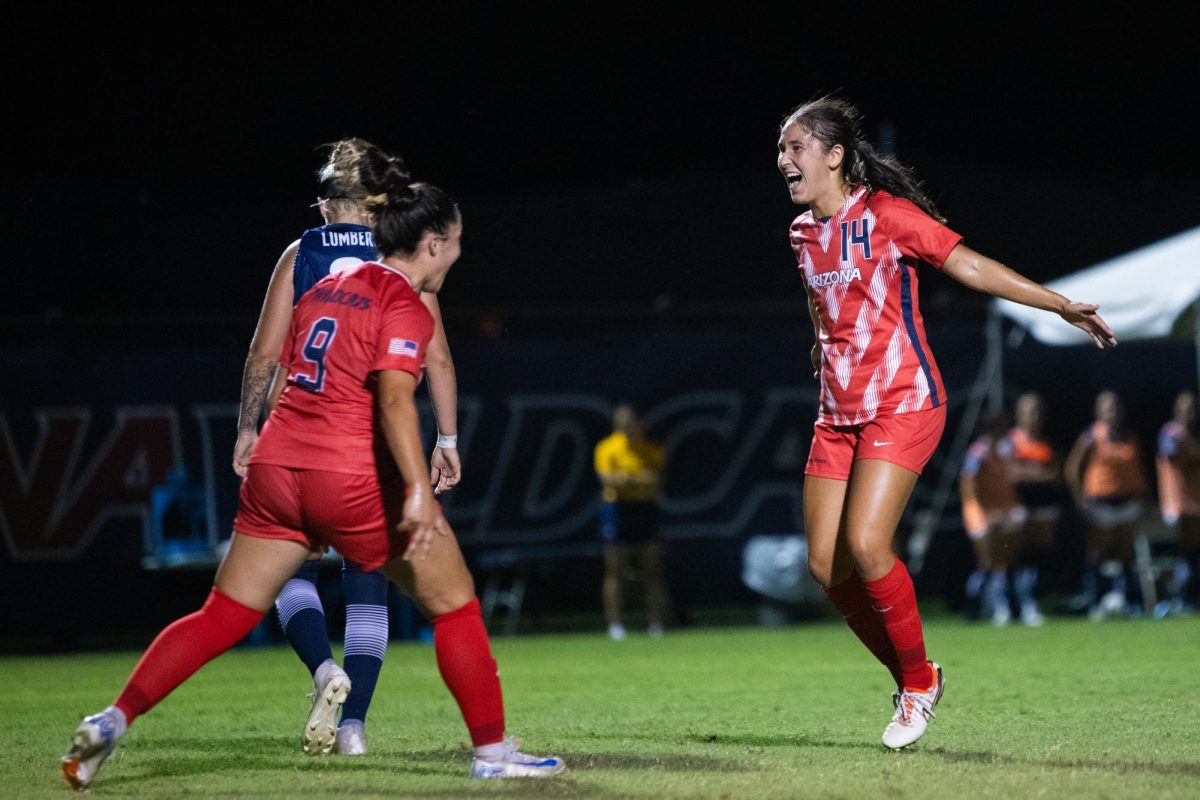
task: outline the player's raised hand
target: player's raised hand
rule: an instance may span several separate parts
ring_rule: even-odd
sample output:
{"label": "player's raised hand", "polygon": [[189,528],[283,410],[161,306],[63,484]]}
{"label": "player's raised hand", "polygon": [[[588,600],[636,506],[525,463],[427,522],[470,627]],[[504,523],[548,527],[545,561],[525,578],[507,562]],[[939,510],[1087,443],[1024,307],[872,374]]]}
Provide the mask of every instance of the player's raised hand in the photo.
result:
{"label": "player's raised hand", "polygon": [[434,536],[438,532],[438,522],[442,517],[440,504],[434,499],[431,488],[420,485],[410,486],[403,507],[402,519],[397,529],[409,532],[409,541],[402,557],[408,561],[419,561],[425,558],[432,544]]}
{"label": "player's raised hand", "polygon": [[441,494],[457,485],[461,478],[461,462],[457,449],[436,447],[430,459],[431,469],[430,482],[435,494]]}
{"label": "player's raised hand", "polygon": [[235,446],[232,463],[234,472],[241,478],[246,478],[249,460],[259,435],[255,430],[247,429],[239,431]]}
{"label": "player's raised hand", "polygon": [[1114,334],[1108,325],[1097,313],[1099,305],[1074,302],[1068,302],[1059,312],[1060,316],[1069,323],[1087,333],[1099,349],[1114,347],[1118,344]]}

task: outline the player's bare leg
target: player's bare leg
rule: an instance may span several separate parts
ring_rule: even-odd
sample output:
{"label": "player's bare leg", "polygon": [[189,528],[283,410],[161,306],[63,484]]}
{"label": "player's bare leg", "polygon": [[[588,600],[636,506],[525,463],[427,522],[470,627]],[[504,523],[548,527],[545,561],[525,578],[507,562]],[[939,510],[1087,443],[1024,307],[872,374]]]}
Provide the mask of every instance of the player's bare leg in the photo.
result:
{"label": "player's bare leg", "polygon": [[902,677],[895,650],[884,626],[873,609],[867,588],[855,570],[845,530],[845,507],[848,485],[847,481],[807,475],[805,482],[805,525],[808,544],[808,565],[810,571],[853,632],[868,649],[888,670],[898,690],[902,687]]}
{"label": "player's bare leg", "polygon": [[503,704],[496,663],[492,657],[472,578],[453,533],[443,517],[439,522],[439,531],[424,558],[410,561],[395,558],[384,570],[403,592],[410,597],[433,622],[435,651],[442,677],[458,704],[471,736],[475,752],[469,772],[475,777],[547,777],[565,772],[565,765],[560,758],[531,756],[518,751],[516,740],[505,737]]}
{"label": "player's bare leg", "polygon": [[201,610],[170,625],[152,643],[133,672],[120,697],[106,710],[85,718],[76,729],[69,752],[61,759],[61,771],[67,783],[76,790],[86,789],[135,718],[152,707],[207,662],[234,645],[260,620],[285,582],[295,573],[309,550],[296,542],[262,539],[234,534],[228,553],[217,574],[213,592]]}
{"label": "player's bare leg", "polygon": [[893,553],[893,539],[896,528],[918,478],[918,474],[890,462],[869,459],[855,461],[850,478],[846,503],[845,532],[855,566],[872,600],[872,607],[880,619],[895,650],[901,672],[902,686],[892,720],[884,731],[883,744],[897,750],[916,742],[924,733],[944,687],[941,667],[926,658],[921,622],[911,579],[903,563]]}

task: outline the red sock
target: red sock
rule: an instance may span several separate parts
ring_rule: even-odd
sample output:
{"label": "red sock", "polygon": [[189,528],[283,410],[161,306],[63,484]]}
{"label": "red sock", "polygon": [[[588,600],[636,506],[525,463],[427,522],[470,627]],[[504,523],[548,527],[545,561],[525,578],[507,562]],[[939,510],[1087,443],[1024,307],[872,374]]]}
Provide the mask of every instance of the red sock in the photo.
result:
{"label": "red sock", "polygon": [[931,674],[927,663],[921,623],[914,590],[911,578],[903,562],[897,559],[889,572],[880,579],[863,582],[872,601],[872,607],[880,620],[894,649],[902,672],[903,688],[921,691],[925,691],[931,686]]}
{"label": "red sock", "polygon": [[488,636],[482,620],[479,599],[474,599],[460,608],[434,618],[434,639],[437,662],[444,682],[457,702],[475,747],[502,741],[505,728],[503,702],[497,665],[491,654]]}
{"label": "red sock", "polygon": [[903,680],[901,669],[895,650],[881,619],[874,611],[865,586],[857,574],[853,573],[846,580],[824,590],[827,596],[841,614],[852,631],[875,657],[889,670],[898,688],[902,688]]}
{"label": "red sock", "polygon": [[265,614],[241,604],[214,588],[200,610],[176,621],[163,630],[152,643],[136,666],[121,694],[114,703],[125,715],[129,725],[138,716],[148,711],[209,661],[231,648],[256,626]]}

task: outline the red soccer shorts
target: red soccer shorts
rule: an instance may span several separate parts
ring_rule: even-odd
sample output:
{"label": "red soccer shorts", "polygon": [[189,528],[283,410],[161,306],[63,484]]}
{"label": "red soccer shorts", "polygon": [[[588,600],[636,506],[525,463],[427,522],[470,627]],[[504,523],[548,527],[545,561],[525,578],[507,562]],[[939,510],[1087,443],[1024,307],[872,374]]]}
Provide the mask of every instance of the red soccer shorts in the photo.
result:
{"label": "red soccer shorts", "polygon": [[325,546],[333,547],[344,558],[367,571],[380,567],[402,552],[407,545],[408,535],[395,529],[402,516],[405,483],[398,477],[381,483],[376,475],[356,475],[252,463],[240,489],[239,508],[232,527],[237,533],[260,538],[297,541],[315,551]]}
{"label": "red soccer shorts", "polygon": [[920,474],[936,449],[946,422],[945,405],[936,408],[896,415],[882,416],[860,425],[841,426],[816,423],[805,475],[848,481],[853,461],[867,459],[883,460]]}

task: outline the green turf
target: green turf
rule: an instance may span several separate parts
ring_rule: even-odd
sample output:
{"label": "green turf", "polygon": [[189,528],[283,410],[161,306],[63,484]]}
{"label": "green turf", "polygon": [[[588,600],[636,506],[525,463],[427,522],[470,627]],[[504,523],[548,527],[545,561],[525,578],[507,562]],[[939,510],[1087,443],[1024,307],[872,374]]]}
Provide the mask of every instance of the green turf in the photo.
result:
{"label": "green turf", "polygon": [[[931,622],[926,629],[930,652],[946,669],[947,691],[927,738],[901,754],[882,750],[878,738],[890,714],[888,678],[841,625],[821,623],[770,631],[748,628],[678,632],[657,641],[635,635],[619,644],[595,635],[544,636],[494,642],[507,696],[509,726],[532,753],[561,753],[571,767],[566,777],[540,782],[469,781],[467,737],[426,645],[392,646],[368,724],[370,755],[359,759],[307,758],[298,752],[298,732],[306,712],[306,672],[287,649],[240,649],[217,660],[135,725],[90,791],[95,797],[369,798],[537,797],[874,798],[1196,798],[1200,790],[1200,619],[1094,623],[1055,621],[1038,630]],[[134,652],[0,659],[0,667],[17,700],[4,704],[8,740],[0,753],[0,797],[68,797],[55,764],[80,717],[107,705],[136,661]]]}

